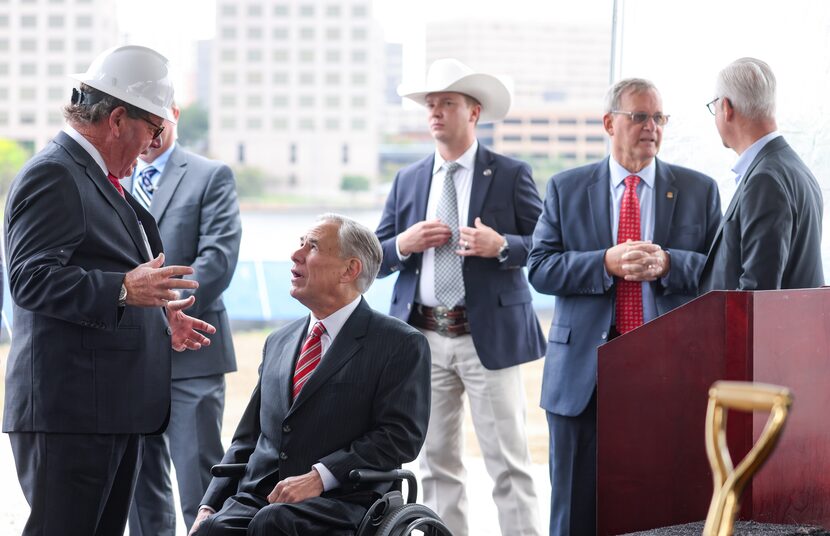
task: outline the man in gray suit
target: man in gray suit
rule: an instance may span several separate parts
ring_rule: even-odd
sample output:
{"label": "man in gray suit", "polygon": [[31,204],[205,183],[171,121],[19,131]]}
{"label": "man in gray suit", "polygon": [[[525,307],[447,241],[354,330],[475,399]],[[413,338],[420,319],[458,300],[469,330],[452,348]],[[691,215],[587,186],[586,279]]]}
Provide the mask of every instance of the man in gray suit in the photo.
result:
{"label": "man in gray suit", "polygon": [[345,217],[325,214],[301,239],[300,246],[292,255],[291,295],[310,310],[311,315],[292,322],[268,336],[264,349],[259,381],[222,463],[247,463],[247,469],[239,484],[226,478],[215,478],[210,484],[191,534],[214,536],[241,534],[352,536],[368,508],[392,484],[380,483],[358,488],[348,480],[349,471],[360,467],[388,471],[414,459],[423,443],[429,418],[430,376],[430,352],[425,336],[407,324],[372,310],[361,295],[373,283],[382,259],[381,245],[370,230]]}
{"label": "man in gray suit", "polygon": [[809,169],[778,132],[775,116],[776,80],[769,66],[763,61],[752,58],[742,58],[725,67],[717,77],[715,98],[706,106],[713,115],[724,146],[733,149],[739,156],[732,170],[738,187],[717,232],[701,274],[700,293],[712,290],[764,290],[821,287],[824,282],[820,247],[821,241],[823,201],[820,187]]}
{"label": "man in gray suit", "polygon": [[14,332],[6,372],[3,431],[9,433],[20,483],[31,510],[23,535],[109,536],[123,533],[146,434],[159,433],[167,426],[170,403],[171,350],[197,349],[211,342],[193,328],[213,333],[212,326],[182,313],[196,298],[179,299],[175,289],[197,289],[196,281],[178,277],[193,274],[192,267],[164,266],[161,241],[154,219],[117,181],[129,173],[139,154],[158,145],[164,119],[175,121],[168,109],[174,95],[165,58],[149,48],[128,45],[101,53],[85,73],[73,76],[81,83],[64,112],[68,125],[22,169],[11,185],[5,213],[10,289],[14,304]]}
{"label": "man in gray suit", "polygon": [[[236,266],[241,236],[241,226],[233,173],[228,166],[186,151],[176,144],[176,123],[166,122],[159,147],[152,147],[140,157],[133,174],[121,183],[156,218],[168,262],[193,267],[194,273],[185,278],[199,279],[199,288],[185,295],[195,294],[196,303],[189,313],[217,327],[217,333],[211,337],[211,345],[198,353],[176,355],[172,362],[172,402],[169,426],[163,435],[146,437],[142,464],[129,519],[130,535],[135,536],[171,536],[175,534],[176,518],[170,474],[171,456],[176,472],[182,512],[187,528],[193,524],[202,498],[211,479],[210,468],[222,458],[221,428],[225,394],[225,373],[237,370],[228,316],[222,300],[222,293],[229,285]],[[179,109],[175,104],[170,108],[174,118],[178,121]]]}

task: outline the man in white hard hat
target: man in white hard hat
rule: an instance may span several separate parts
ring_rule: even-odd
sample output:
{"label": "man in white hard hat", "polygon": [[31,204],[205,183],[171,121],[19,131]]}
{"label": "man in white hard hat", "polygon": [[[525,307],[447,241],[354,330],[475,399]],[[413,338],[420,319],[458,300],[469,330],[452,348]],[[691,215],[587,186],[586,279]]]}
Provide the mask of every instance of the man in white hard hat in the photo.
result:
{"label": "man in white hard hat", "polygon": [[497,506],[502,535],[540,535],[538,505],[532,477],[525,425],[525,396],[518,365],[542,357],[545,341],[532,306],[528,284],[523,272],[532,233],[542,205],[528,164],[492,152],[476,140],[476,123],[499,121],[508,113],[511,97],[507,87],[495,76],[475,72],[455,59],[441,59],[430,66],[426,86],[399,93],[426,107],[429,129],[436,143],[435,153],[398,172],[376,232],[384,249],[380,277],[398,272],[390,314],[418,327],[428,338],[432,355],[432,400],[429,427],[421,458],[425,504],[437,511],[455,536],[467,536],[467,505],[462,450],[463,394],[467,392],[475,429],[487,470],[494,482],[493,498]]}
{"label": "man in white hard hat", "polygon": [[102,52],[85,73],[73,76],[82,83],[63,112],[68,125],[20,171],[10,187],[5,213],[10,289],[14,304],[14,335],[6,369],[3,431],[9,433],[20,483],[31,510],[23,535],[110,535],[123,534],[145,434],[162,432],[166,426],[170,407],[171,350],[195,350],[211,342],[200,331],[214,333],[214,328],[181,312],[195,301],[192,296],[180,301],[176,289],[195,289],[198,282],[180,277],[194,272],[190,267],[164,266],[162,246],[154,219],[117,181],[130,172],[138,155],[159,143],[163,119],[175,121],[169,109],[173,96],[166,58],[148,48],[128,46]]}

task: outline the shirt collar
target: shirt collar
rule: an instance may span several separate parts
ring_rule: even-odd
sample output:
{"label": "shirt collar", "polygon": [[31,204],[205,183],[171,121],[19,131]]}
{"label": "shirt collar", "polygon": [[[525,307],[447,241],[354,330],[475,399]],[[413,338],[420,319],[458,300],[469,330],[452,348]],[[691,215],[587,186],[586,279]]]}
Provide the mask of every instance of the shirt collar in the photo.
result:
{"label": "shirt collar", "polygon": [[89,140],[88,140],[78,131],[68,124],[63,127],[63,131],[80,145],[94,160],[98,164],[105,176],[109,175],[108,170],[103,158],[100,153]]}
{"label": "shirt collar", "polygon": [[[478,146],[478,142],[476,138],[470,147],[455,161],[462,168],[470,170],[474,168],[475,157]],[[441,168],[444,165],[445,161],[438,151],[436,149],[435,153],[433,171],[434,176]]]}
{"label": "shirt collar", "polygon": [[648,187],[653,188],[656,174],[656,158],[653,158],[649,164],[637,173],[633,173],[629,171],[616,161],[612,155],[609,159],[609,167],[611,184],[612,188],[617,188],[622,184],[625,178],[631,175],[637,175]]}
{"label": "shirt collar", "polygon": [[760,138],[756,141],[740,155],[733,166],[732,171],[736,174],[735,179],[736,184],[738,184],[748,169],[750,165],[766,144],[776,137],[780,136],[780,132],[773,131]]}
{"label": "shirt collar", "polygon": [[167,162],[168,162],[169,158],[176,146],[176,143],[172,143],[170,147],[151,162],[146,162],[140,156],[137,160],[137,164],[135,172],[136,176],[142,172],[148,167],[151,166],[155,168],[158,172],[155,177],[160,177],[163,172]]}
{"label": "shirt collar", "polygon": [[325,327],[326,333],[332,342],[333,341],[348,319],[358,306],[363,295],[359,295],[356,299],[323,319],[318,319],[311,313],[311,320],[309,324],[308,332],[310,332],[316,322],[321,320]]}

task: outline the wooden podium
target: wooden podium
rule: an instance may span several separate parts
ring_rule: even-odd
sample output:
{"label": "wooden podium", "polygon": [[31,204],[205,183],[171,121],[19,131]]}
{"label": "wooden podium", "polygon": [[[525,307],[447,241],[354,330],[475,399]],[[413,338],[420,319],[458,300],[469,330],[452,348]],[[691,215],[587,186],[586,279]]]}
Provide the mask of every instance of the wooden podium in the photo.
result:
{"label": "wooden podium", "polygon": [[[794,397],[792,410],[777,449],[744,492],[740,519],[771,523],[810,524],[830,527],[830,288],[785,291],[735,292],[718,291],[709,293],[598,348],[598,436],[597,481],[598,535],[615,535],[705,519],[713,489],[711,471],[705,453],[704,426],[709,387],[717,380],[758,381],[790,387]],[[727,430],[729,447],[736,464],[742,459],[762,430],[768,415],[729,413]]]}

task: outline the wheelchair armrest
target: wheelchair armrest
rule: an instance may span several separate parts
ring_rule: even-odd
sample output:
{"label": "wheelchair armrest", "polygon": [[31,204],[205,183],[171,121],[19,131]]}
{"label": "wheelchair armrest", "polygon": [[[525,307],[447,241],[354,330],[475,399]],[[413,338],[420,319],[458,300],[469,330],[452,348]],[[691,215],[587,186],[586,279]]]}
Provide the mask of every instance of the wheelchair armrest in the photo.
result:
{"label": "wheelchair armrest", "polygon": [[416,502],[418,489],[415,476],[411,471],[402,469],[397,469],[389,471],[379,471],[368,469],[354,469],[349,474],[349,478],[352,482],[359,483],[384,482],[395,482],[403,480],[407,481],[407,503],[412,504]]}
{"label": "wheelchair armrest", "polygon": [[232,464],[220,464],[214,465],[211,469],[211,473],[214,477],[241,478],[245,473],[247,465],[246,463],[236,463]]}

